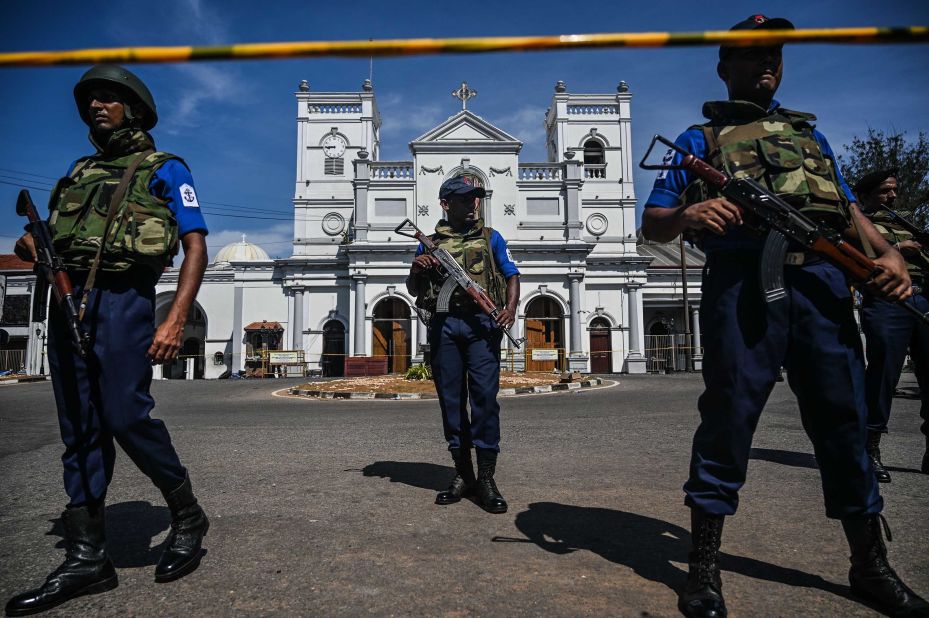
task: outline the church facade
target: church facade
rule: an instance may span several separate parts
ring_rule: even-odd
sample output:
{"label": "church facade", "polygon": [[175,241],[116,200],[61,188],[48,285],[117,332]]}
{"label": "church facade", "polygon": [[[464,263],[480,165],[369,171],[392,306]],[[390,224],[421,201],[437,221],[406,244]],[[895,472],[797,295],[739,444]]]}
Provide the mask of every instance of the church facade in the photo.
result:
{"label": "church facade", "polygon": [[[467,108],[475,92],[466,83],[454,92],[459,110],[439,125],[409,142],[410,158],[398,161],[381,160],[381,118],[372,84],[366,81],[359,92],[313,92],[305,81],[295,94],[297,110],[293,248],[290,258],[271,260],[263,250],[245,241],[226,246],[209,266],[185,335],[184,362],[164,368],[165,377],[214,377],[248,368],[264,348],[301,352],[310,369],[341,376],[346,357],[386,358],[388,371],[401,371],[424,358],[426,333],[404,284],[417,244],[395,230],[407,218],[429,234],[443,215],[436,195],[443,180],[462,173],[487,190],[481,206],[484,222],[502,233],[521,272],[522,295],[512,335],[527,338],[522,350],[504,349],[502,363],[512,369],[639,373],[646,371],[646,334],[656,325],[679,330],[683,320],[681,278],[670,268],[653,267],[661,253],[642,245],[636,234],[631,133],[631,94],[623,81],[612,94],[574,94],[559,81],[539,128],[546,133],[547,161],[521,161],[522,142]],[[157,312],[163,317],[176,289],[177,270],[168,270],[158,285]],[[687,286],[692,307],[699,302],[699,259],[692,264]]]}

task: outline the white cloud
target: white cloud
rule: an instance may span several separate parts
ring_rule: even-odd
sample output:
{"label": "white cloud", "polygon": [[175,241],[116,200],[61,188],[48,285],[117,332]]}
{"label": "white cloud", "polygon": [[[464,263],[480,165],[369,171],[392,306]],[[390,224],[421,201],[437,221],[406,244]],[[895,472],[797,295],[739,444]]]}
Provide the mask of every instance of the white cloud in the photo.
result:
{"label": "white cloud", "polygon": [[387,136],[391,137],[393,142],[402,143],[404,149],[407,143],[440,123],[445,118],[441,118],[441,107],[435,103],[408,103],[403,95],[395,93],[391,93],[377,99],[383,121],[381,132],[384,137],[383,142],[386,147],[388,141]]}
{"label": "white cloud", "polygon": [[209,114],[219,102],[228,103],[241,103],[241,90],[245,81],[240,79],[226,67],[201,64],[183,64],[172,68],[178,74],[175,82],[176,96],[169,99],[171,103],[167,116],[161,121],[162,129],[172,134],[177,134],[183,129],[197,126],[201,118]]}
{"label": "white cloud", "polygon": [[544,158],[545,131],[544,122],[546,108],[542,106],[524,106],[501,116],[497,116],[490,120],[491,123],[522,141],[525,146],[524,152],[528,151],[531,156]]}

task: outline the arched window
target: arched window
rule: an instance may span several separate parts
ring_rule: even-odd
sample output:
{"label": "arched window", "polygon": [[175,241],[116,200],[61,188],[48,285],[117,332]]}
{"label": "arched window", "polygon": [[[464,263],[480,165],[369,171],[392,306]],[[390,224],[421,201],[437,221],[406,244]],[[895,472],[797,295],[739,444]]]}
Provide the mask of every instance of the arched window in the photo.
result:
{"label": "arched window", "polygon": [[605,163],[604,151],[603,146],[598,140],[590,139],[584,143],[584,165],[601,165]]}

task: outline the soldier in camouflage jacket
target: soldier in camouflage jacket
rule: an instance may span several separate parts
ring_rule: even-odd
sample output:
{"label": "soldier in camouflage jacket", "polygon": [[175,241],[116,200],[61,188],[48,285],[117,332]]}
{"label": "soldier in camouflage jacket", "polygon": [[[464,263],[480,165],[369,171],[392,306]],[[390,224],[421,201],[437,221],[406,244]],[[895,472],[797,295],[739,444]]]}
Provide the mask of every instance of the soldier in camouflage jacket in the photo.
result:
{"label": "soldier in camouflage jacket", "polygon": [[[177,156],[157,151],[149,131],[158,122],[154,98],[140,78],[120,67],[103,65],[91,68],[73,88],[79,115],[89,127],[95,154],[79,159],[55,187],[50,200],[50,226],[55,248],[67,265],[77,298],[82,298],[81,327],[92,338],[86,357],[72,348],[65,319],[55,302],[50,306],[48,352],[64,450],[64,485],[70,500],[62,516],[65,531],[66,559],[39,587],[13,597],[6,606],[7,615],[26,615],[49,609],[79,595],[105,591],[118,586],[117,574],[106,550],[104,504],[115,461],[114,439],[162,492],[172,514],[171,530],[155,573],[155,581],[168,582],[193,571],[199,564],[202,540],[210,523],[192,492],[189,477],[176,452],[164,423],[149,416],[155,404],[149,392],[153,364],[172,361],[180,350],[185,323],[206,268],[206,229],[188,167]],[[185,250],[176,293],[165,320],[155,329],[155,284],[178,250],[179,241]],[[31,235],[17,241],[16,252],[22,259],[36,260]]]}

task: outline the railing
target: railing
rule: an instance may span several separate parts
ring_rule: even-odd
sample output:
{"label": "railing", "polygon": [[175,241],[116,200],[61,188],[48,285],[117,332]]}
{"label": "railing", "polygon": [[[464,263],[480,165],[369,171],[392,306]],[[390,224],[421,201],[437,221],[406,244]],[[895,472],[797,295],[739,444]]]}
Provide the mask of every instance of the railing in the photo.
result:
{"label": "railing", "polygon": [[526,164],[520,164],[518,170],[518,179],[522,181],[557,181],[562,179],[562,166],[558,163],[542,163],[536,164],[528,163]]}
{"label": "railing", "polygon": [[690,347],[689,336],[684,334],[670,334],[668,335],[646,335],[644,355],[646,359],[646,372],[661,373],[680,371],[687,371],[691,369],[688,362],[688,358],[692,358],[694,354],[700,352]]}
{"label": "railing", "polygon": [[360,114],[362,109],[360,104],[309,104],[308,109],[309,113],[328,114]]}
{"label": "railing", "polygon": [[601,179],[606,178],[606,164],[584,164],[584,178],[589,179]]}
{"label": "railing", "polygon": [[25,372],[25,350],[0,350],[0,371],[11,371],[15,373]]}
{"label": "railing", "polygon": [[618,107],[610,105],[569,105],[567,109],[568,115],[614,115],[619,113]]}
{"label": "railing", "polygon": [[372,162],[371,167],[371,178],[375,180],[390,180],[394,179],[407,180],[411,180],[415,178],[413,162]]}

